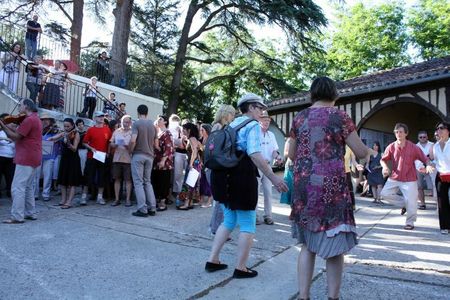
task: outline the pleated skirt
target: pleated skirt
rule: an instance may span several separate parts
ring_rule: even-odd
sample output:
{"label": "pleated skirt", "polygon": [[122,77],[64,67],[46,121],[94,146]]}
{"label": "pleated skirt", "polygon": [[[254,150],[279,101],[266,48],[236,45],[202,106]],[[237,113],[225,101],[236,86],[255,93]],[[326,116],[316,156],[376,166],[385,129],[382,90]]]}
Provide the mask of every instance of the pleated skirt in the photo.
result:
{"label": "pleated skirt", "polygon": [[347,232],[341,231],[331,237],[326,231],[318,232],[313,232],[302,227],[297,224],[292,224],[292,233],[293,237],[297,239],[299,243],[304,244],[308,250],[325,259],[344,254],[351,250],[355,246],[357,245],[357,233],[350,231]]}

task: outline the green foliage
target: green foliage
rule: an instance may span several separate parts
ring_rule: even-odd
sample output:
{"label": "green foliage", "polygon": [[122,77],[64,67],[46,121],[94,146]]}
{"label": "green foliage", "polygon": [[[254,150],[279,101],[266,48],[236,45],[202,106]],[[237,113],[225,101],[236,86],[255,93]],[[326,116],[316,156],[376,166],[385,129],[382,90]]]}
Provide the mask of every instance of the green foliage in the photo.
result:
{"label": "green foliage", "polygon": [[132,43],[136,46],[130,56],[135,78],[130,83],[134,90],[143,94],[163,99],[167,99],[169,94],[171,72],[173,72],[173,62],[172,58],[175,42],[179,35],[179,31],[175,24],[179,14],[178,7],[180,1],[166,0],[152,0],[147,2],[142,7],[137,5],[133,6],[134,14],[134,25],[130,37]]}
{"label": "green foliage", "polygon": [[446,0],[421,0],[418,6],[412,9],[409,14],[408,24],[411,29],[411,39],[414,44],[419,50],[422,58],[428,60],[433,58],[445,56],[450,54],[450,1]]}
{"label": "green foliage", "polygon": [[337,79],[344,79],[358,76],[364,73],[393,68],[408,63],[408,56],[406,52],[408,42],[404,20],[404,10],[400,3],[392,2],[369,8],[365,7],[363,3],[359,3],[355,5],[347,12],[341,10],[339,14],[339,21],[337,25],[337,31],[331,37],[332,43],[327,56],[330,67],[330,71],[332,76]]}

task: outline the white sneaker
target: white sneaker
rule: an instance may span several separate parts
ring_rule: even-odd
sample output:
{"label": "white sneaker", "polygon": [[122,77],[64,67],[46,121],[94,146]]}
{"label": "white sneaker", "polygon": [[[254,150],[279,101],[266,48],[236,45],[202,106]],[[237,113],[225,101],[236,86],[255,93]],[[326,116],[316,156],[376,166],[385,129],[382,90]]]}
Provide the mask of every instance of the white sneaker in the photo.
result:
{"label": "white sneaker", "polygon": [[448,229],[443,229],[439,231],[442,233],[440,234],[446,235],[450,234],[449,233]]}
{"label": "white sneaker", "polygon": [[96,203],[101,205],[105,205],[106,203],[103,198],[97,198],[97,199]]}

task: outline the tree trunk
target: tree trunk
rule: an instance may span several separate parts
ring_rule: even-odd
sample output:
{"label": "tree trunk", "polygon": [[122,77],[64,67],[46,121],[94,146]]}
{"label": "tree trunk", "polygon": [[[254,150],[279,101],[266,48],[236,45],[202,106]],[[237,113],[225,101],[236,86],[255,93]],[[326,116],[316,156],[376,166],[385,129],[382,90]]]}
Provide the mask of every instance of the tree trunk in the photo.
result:
{"label": "tree trunk", "polygon": [[80,63],[81,40],[82,34],[83,20],[83,16],[84,0],[73,0],[73,17],[71,27],[71,35],[70,56],[70,60],[78,64]]}
{"label": "tree trunk", "polygon": [[115,18],[115,23],[112,44],[110,66],[110,73],[112,76],[112,84],[123,87],[127,85],[126,78],[126,63],[128,55],[128,44],[130,33],[130,26],[132,15],[133,0],[116,0],[116,7],[113,11]]}
{"label": "tree trunk", "polygon": [[192,1],[189,6],[179,42],[176,58],[174,71],[171,86],[171,95],[168,104],[168,116],[177,112],[177,111],[180,94],[180,90],[183,68],[186,61],[185,59],[186,55],[189,36],[189,32],[192,24],[193,19],[198,10],[198,6]]}

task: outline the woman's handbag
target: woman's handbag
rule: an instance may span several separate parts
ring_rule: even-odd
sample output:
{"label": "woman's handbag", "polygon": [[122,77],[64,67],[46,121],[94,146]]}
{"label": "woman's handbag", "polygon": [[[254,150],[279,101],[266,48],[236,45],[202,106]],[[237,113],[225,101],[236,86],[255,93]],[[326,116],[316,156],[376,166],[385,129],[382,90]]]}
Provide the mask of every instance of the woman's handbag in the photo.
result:
{"label": "woman's handbag", "polygon": [[439,175],[441,182],[450,183],[450,173],[440,173]]}

